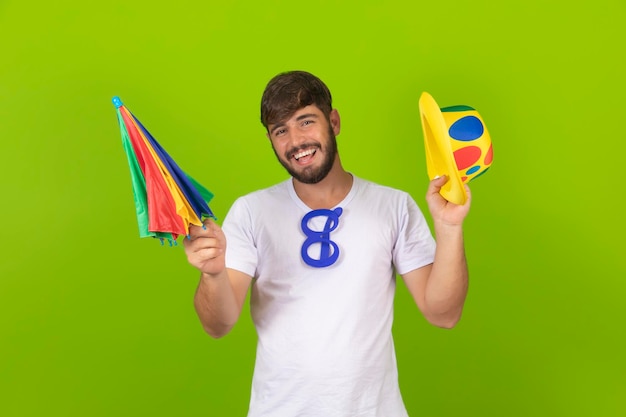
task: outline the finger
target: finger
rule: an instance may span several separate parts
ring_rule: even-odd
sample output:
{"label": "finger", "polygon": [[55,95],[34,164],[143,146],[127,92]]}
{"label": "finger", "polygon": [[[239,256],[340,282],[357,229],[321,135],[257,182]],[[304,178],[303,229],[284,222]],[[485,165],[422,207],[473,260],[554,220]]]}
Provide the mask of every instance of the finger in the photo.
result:
{"label": "finger", "polygon": [[189,253],[191,252],[186,252],[188,262],[192,265],[201,270],[205,266],[207,262],[211,262],[223,255],[223,251],[219,249],[215,248],[207,248],[201,250],[197,252]]}
{"label": "finger", "polygon": [[433,179],[435,186],[439,186],[440,187],[444,185],[448,182],[450,177],[449,176],[444,174],[445,175],[437,176],[437,177]]}
{"label": "finger", "polygon": [[192,240],[201,237],[206,237],[211,235],[211,232],[207,229],[202,226],[195,225],[191,225],[190,224],[189,229],[186,241],[187,240]]}
{"label": "finger", "polygon": [[206,218],[203,222],[204,227],[209,230],[217,231],[217,230],[221,229],[218,224],[217,224],[213,218]]}
{"label": "finger", "polygon": [[193,254],[199,259],[206,260],[211,260],[217,258],[223,254],[223,250],[220,248],[210,247],[212,248],[205,248],[198,251]]}
{"label": "finger", "polygon": [[211,233],[210,235],[215,237],[220,240],[225,240],[225,236],[223,231],[219,224],[212,219],[208,219],[208,221],[204,221],[207,223],[205,223],[207,228]]}
{"label": "finger", "polygon": [[472,197],[470,189],[468,185],[466,184],[464,184],[464,186],[467,198],[466,201],[465,205],[469,205],[471,201]]}
{"label": "finger", "polygon": [[201,225],[190,225],[188,237],[192,239],[199,237],[210,236],[217,236],[222,233],[221,229],[217,223],[211,218],[206,218]]}
{"label": "finger", "polygon": [[213,219],[214,218],[208,217],[203,220],[203,224],[208,227],[210,224],[215,223]]}
{"label": "finger", "polygon": [[427,191],[427,197],[432,196],[436,196],[440,191],[443,186],[448,182],[449,178],[446,174],[442,176],[438,176],[431,180]]}
{"label": "finger", "polygon": [[190,254],[196,254],[208,249],[223,249],[223,245],[218,238],[211,237],[197,237],[190,240],[186,238],[183,242],[186,252]]}

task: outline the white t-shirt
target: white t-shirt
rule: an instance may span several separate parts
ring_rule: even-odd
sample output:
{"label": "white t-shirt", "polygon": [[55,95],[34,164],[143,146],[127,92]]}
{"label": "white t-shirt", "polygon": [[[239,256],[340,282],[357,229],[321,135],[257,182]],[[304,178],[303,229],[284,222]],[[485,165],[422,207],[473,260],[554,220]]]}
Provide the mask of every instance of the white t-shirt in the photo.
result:
{"label": "white t-shirt", "polygon": [[434,262],[435,243],[423,215],[412,198],[407,193],[379,185],[354,177],[352,189],[343,201],[332,210],[311,211],[296,195],[291,179],[240,198],[234,203],[222,225],[227,239],[226,266],[253,276],[251,291],[251,314],[259,336],[248,417],[406,417],[407,413],[400,394],[392,332],[395,273],[403,274]]}

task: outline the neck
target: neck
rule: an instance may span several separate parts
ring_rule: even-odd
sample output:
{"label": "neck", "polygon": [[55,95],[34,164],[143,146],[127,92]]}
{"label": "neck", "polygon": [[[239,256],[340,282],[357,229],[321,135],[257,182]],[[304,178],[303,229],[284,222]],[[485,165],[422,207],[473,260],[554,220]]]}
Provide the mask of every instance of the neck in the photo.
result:
{"label": "neck", "polygon": [[329,209],[334,207],[346,197],[352,187],[353,179],[352,175],[343,169],[338,154],[331,170],[323,180],[314,184],[306,184],[293,179],[293,183],[295,191],[298,196],[306,205],[312,209]]}

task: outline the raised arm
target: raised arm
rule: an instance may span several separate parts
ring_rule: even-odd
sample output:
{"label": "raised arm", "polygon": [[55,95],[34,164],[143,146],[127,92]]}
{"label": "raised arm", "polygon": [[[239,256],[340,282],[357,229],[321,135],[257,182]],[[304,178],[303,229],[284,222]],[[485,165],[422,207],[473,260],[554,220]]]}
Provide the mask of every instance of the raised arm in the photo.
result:
{"label": "raised arm", "polygon": [[464,219],[468,213],[471,201],[471,195],[468,187],[466,187],[468,198],[465,204],[461,206],[448,202],[439,194],[439,190],[448,181],[447,177],[440,177],[430,182],[426,198],[434,225],[435,239],[437,244],[433,264],[405,273],[402,277],[420,310],[428,321],[434,325],[445,328],[453,328],[460,319],[468,289],[468,270],[465,255],[462,225]]}
{"label": "raised arm", "polygon": [[219,338],[227,334],[237,322],[241,312],[251,280],[251,277],[239,271],[225,268],[226,238],[221,228],[212,220],[208,219],[204,223],[206,227],[190,226],[190,239],[184,239],[184,246],[189,263],[201,272],[201,276],[194,299],[194,306],[205,331],[214,338]]}

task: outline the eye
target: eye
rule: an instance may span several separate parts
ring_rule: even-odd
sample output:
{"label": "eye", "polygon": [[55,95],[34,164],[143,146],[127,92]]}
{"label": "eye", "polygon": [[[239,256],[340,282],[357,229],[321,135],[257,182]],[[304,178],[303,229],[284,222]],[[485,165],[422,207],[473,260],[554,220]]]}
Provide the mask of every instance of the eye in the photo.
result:
{"label": "eye", "polygon": [[306,126],[309,125],[313,123],[313,120],[305,120],[302,122],[302,126]]}

